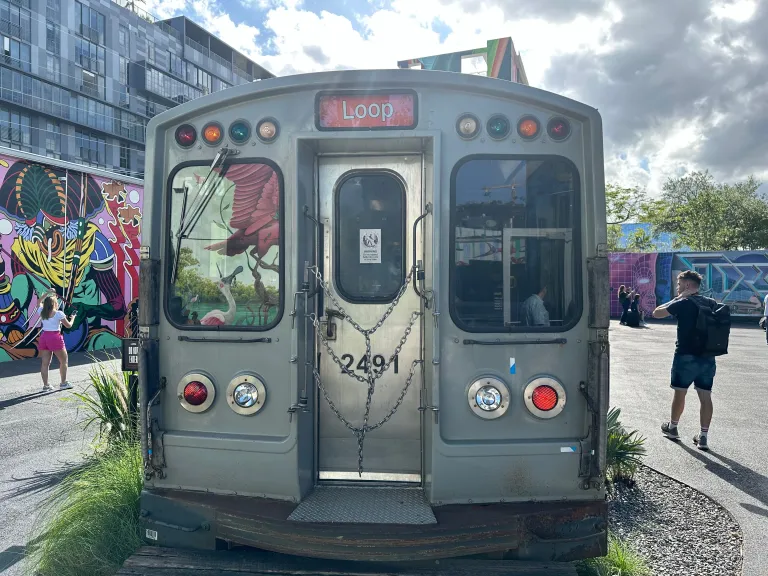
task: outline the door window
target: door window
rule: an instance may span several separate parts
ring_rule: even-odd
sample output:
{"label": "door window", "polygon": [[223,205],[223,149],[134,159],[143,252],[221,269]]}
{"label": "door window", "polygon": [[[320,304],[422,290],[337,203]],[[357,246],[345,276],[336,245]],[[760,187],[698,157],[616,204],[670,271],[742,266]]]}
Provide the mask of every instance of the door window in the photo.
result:
{"label": "door window", "polygon": [[337,188],[335,199],[335,282],[338,293],[348,301],[359,303],[385,303],[393,300],[402,286],[405,275],[405,229],[404,225],[405,203],[405,188],[400,179],[391,172],[376,171],[372,172],[355,172],[345,176]]}

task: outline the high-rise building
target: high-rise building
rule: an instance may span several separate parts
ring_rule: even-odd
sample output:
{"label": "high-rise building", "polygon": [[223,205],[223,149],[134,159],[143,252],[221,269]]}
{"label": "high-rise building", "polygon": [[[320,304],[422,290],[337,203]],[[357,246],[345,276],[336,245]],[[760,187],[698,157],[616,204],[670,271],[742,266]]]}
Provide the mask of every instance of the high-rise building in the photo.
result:
{"label": "high-rise building", "polygon": [[145,128],[149,118],[180,103],[235,85],[274,76],[269,72],[187,18],[181,17],[158,21],[145,11],[143,0],[0,0],[0,36],[3,50],[0,62],[0,145],[29,152],[140,177],[144,170]]}
{"label": "high-rise building", "polygon": [[398,62],[398,68],[423,69],[441,71],[447,71],[480,75],[512,81],[528,85],[528,81],[520,54],[516,51],[511,37],[488,40],[485,47],[437,55],[415,58]]}

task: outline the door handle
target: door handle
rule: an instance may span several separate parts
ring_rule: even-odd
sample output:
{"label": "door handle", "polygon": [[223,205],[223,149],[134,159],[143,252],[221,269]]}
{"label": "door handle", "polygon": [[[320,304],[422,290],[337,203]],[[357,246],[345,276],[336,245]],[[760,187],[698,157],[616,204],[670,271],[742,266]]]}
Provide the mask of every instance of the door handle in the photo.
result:
{"label": "door handle", "polygon": [[[416,232],[419,222],[432,212],[432,203],[427,203],[425,212],[414,221],[412,236],[412,266],[413,274],[412,281],[414,290],[419,297],[426,300],[424,296],[418,288],[417,281],[425,279],[425,270],[419,269],[416,258],[417,248]],[[430,303],[426,302],[428,308]]]}

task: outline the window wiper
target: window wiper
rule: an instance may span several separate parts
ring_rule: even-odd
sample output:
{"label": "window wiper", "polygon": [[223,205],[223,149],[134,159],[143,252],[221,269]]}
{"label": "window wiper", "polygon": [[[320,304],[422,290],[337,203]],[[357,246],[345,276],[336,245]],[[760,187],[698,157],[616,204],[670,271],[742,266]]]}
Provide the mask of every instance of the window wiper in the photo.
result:
{"label": "window wiper", "polygon": [[[240,150],[232,150],[225,146],[216,155],[192,203],[190,221],[186,217],[186,209],[188,197],[188,188],[185,184],[183,191],[184,195],[179,227],[176,237],[176,247],[171,275],[171,283],[174,283],[177,277],[182,239],[189,236],[204,212],[212,197],[219,180],[224,177],[219,173],[211,180],[215,170],[221,163],[222,167],[228,155],[236,155]],[[211,185],[205,188],[210,179]]]}
{"label": "window wiper", "polygon": [[[213,196],[213,192],[218,182],[216,177],[211,180],[212,184],[206,188],[206,185],[220,163],[223,165],[228,155],[233,155],[240,152],[236,150],[231,150],[226,146],[219,151],[214,159],[192,204],[190,221],[183,220],[180,224],[179,233],[182,238],[188,237],[196,225]],[[221,173],[217,173],[218,179],[224,178]]]}

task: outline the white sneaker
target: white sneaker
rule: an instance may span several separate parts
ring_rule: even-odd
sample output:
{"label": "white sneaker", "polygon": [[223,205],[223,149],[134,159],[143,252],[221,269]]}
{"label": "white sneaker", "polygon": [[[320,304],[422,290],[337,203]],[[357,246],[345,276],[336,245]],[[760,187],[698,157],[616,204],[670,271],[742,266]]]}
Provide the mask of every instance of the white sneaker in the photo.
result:
{"label": "white sneaker", "polygon": [[60,388],[62,390],[64,390],[73,388],[71,384],[67,381],[63,382],[65,383],[61,383]]}
{"label": "white sneaker", "polygon": [[53,388],[48,384],[47,384],[43,386],[42,391],[45,392],[49,392],[53,390]]}

